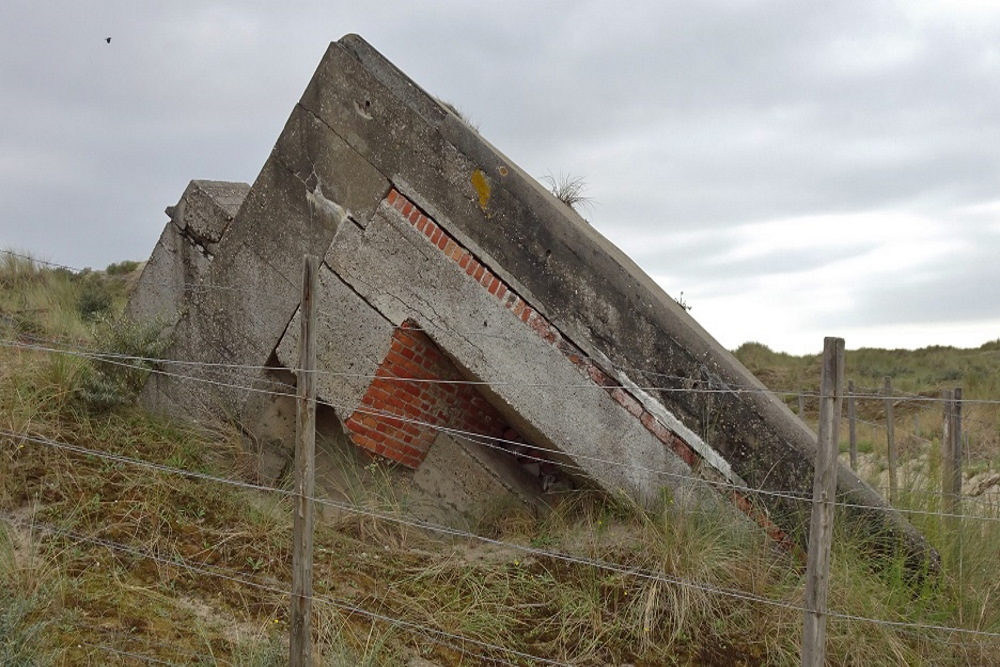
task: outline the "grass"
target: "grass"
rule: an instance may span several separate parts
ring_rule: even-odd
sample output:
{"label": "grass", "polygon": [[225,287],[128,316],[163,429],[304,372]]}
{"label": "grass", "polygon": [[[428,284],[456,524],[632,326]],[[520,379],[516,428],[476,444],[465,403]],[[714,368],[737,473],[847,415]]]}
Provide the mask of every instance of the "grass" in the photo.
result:
{"label": "grass", "polygon": [[[915,451],[928,440],[940,441],[942,425],[942,404],[938,401],[943,391],[958,387],[963,388],[963,430],[967,438],[966,459],[969,466],[983,465],[995,468],[1000,455],[1000,406],[988,402],[1000,400],[1000,341],[993,341],[972,349],[936,346],[915,350],[860,349],[847,351],[845,355],[845,378],[855,384],[859,440],[869,441],[875,450],[883,453],[886,449],[884,379],[890,376],[893,390],[894,429],[899,446]],[[771,390],[777,392],[793,412],[798,412],[798,394],[805,394],[805,421],[815,428],[818,418],[818,403],[820,355],[795,356],[773,351],[763,344],[752,342],[741,346],[734,352],[737,358]],[[846,421],[841,430],[842,437],[847,438]]]}
{"label": "grass", "polygon": [[[280,666],[286,662],[292,509],[286,496],[169,472],[137,461],[241,481],[253,481],[243,434],[235,426],[220,424],[211,430],[156,418],[126,399],[95,410],[83,388],[99,367],[80,357],[9,344],[0,349],[0,431],[16,435],[0,435],[0,665],[141,664],[136,655],[179,664]],[[349,501],[371,513],[338,515],[317,525],[314,572],[316,652],[324,665],[409,665],[418,657],[439,665],[473,665],[495,660],[532,665],[526,654],[582,665],[797,664],[803,590],[801,565],[741,518],[724,511],[681,511],[669,503],[651,514],[623,499],[586,491],[568,494],[542,516],[521,507],[498,507],[483,516],[475,531],[488,541],[437,536],[391,520],[407,511],[393,471],[373,462],[357,470]],[[857,616],[1000,633],[999,523],[967,520],[958,551],[945,550],[945,576],[914,586],[900,562],[874,561],[841,526],[834,544],[831,607]],[[82,280],[23,263],[0,267],[0,333],[5,341],[23,343],[72,334],[81,345],[125,347],[129,340],[102,336],[101,327],[117,322],[110,311],[103,324],[78,306]],[[998,638],[909,628],[834,617],[828,623],[828,661],[833,665],[986,664],[994,657]],[[908,478],[901,505],[936,513],[941,499],[927,490],[938,464],[915,442],[911,452],[928,455],[928,476]],[[956,542],[952,527],[935,514],[914,514],[913,521],[939,548]],[[769,363],[775,379],[794,378],[811,360],[775,355]],[[34,304],[44,301],[45,284],[53,290],[45,315],[22,313],[30,288]],[[68,443],[87,452],[59,449],[44,442]],[[879,440],[871,437],[871,457],[879,456]],[[136,388],[126,383],[117,389],[124,398]],[[1000,519],[995,507],[976,511]],[[148,350],[150,338],[131,352]]]}
{"label": "grass", "polygon": [[561,174],[557,178],[550,173],[540,178],[546,184],[554,196],[561,202],[575,211],[579,212],[579,207],[592,205],[594,200],[584,194],[587,188],[587,184],[584,178]]}

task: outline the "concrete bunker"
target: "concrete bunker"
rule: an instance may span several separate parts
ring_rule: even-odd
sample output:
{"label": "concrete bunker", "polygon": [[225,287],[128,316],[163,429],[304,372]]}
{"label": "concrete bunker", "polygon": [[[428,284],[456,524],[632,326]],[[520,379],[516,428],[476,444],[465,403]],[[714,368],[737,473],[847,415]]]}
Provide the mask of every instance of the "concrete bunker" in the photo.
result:
{"label": "concrete bunker", "polygon": [[[350,34],[330,46],[253,186],[194,180],[176,205],[128,307],[130,315],[167,321],[173,342],[168,357],[185,363],[181,372],[151,376],[143,398],[152,408],[192,417],[228,415],[260,444],[263,475],[275,478],[285,465],[295,411],[289,409],[294,383],[302,255],[321,256],[318,395],[327,407],[329,453],[361,450],[400,464],[431,518],[471,520],[471,507],[503,496],[531,503],[566,485],[594,485],[654,506],[665,494],[738,507],[784,544],[805,544],[816,436],[625,255],[360,38]],[[937,558],[921,536],[867,485],[842,465],[837,488],[849,520],[862,523],[879,548],[904,547],[915,566]]]}

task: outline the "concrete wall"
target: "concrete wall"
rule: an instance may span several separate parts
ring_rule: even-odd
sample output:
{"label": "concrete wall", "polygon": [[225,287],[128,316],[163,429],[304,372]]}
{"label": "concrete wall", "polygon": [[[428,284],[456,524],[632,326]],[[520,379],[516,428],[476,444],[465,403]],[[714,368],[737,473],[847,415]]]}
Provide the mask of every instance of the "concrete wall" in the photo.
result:
{"label": "concrete wall", "polygon": [[[720,496],[707,481],[763,490],[763,494],[724,485],[721,493],[782,541],[803,544],[810,507],[787,496],[811,494],[815,436],[637,266],[567,207],[355,35],[331,45],[234,220],[219,235],[210,264],[197,270],[213,288],[185,301],[172,352],[177,358],[234,365],[212,367],[212,388],[177,378],[159,378],[146,392],[150,403],[223,410],[255,432],[266,430],[266,394],[247,390],[290,385],[278,372],[234,366],[294,365],[302,254],[323,257],[320,297],[320,393],[356,445],[419,471],[441,429],[454,429],[540,468],[567,470],[572,482],[625,491],[650,506],[666,493],[679,498]],[[903,543],[916,563],[931,553],[919,534],[848,469],[839,470],[839,497],[862,507],[846,511],[853,520],[866,522],[882,548]],[[170,264],[168,243],[160,242],[150,263]],[[157,309],[145,303],[136,312]]]}

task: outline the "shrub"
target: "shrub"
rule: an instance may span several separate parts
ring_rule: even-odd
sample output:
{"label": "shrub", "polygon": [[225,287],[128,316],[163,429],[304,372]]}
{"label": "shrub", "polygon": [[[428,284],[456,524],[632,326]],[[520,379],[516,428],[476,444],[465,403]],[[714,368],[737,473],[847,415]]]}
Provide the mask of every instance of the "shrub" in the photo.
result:
{"label": "shrub", "polygon": [[93,321],[99,317],[111,312],[114,302],[114,297],[111,287],[106,280],[94,274],[89,274],[81,279],[81,286],[77,304],[77,309],[81,318],[85,321]]}
{"label": "shrub", "polygon": [[124,316],[116,320],[103,315],[98,321],[95,331],[96,354],[91,361],[91,370],[86,376],[79,390],[79,396],[88,408],[95,411],[103,411],[119,406],[134,403],[149,374],[157,365],[157,361],[169,344],[169,338],[162,336],[163,325],[159,322],[138,322]]}
{"label": "shrub", "polygon": [[113,263],[107,266],[106,271],[107,275],[112,276],[120,276],[129,274],[135,271],[139,265],[138,261],[125,260],[124,261]]}

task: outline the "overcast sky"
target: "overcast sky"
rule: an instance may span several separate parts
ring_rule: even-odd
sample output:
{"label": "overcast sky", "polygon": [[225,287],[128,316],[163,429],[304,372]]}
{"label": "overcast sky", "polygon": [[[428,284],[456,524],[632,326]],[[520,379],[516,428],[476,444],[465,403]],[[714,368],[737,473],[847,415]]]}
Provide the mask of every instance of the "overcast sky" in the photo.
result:
{"label": "overcast sky", "polygon": [[487,139],[531,174],[583,177],[594,204],[582,213],[676,298],[682,291],[694,317],[730,350],[751,339],[791,353],[819,352],[825,335],[844,336],[848,347],[976,346],[1000,337],[1000,4],[992,1],[878,1],[520,2],[295,2],[4,0],[0,6],[0,247],[29,251],[40,258],[80,267],[148,257],[165,223],[164,206],[174,204],[191,178],[253,182],[328,44],[351,32],[360,34],[430,93],[452,102],[474,121]]}

